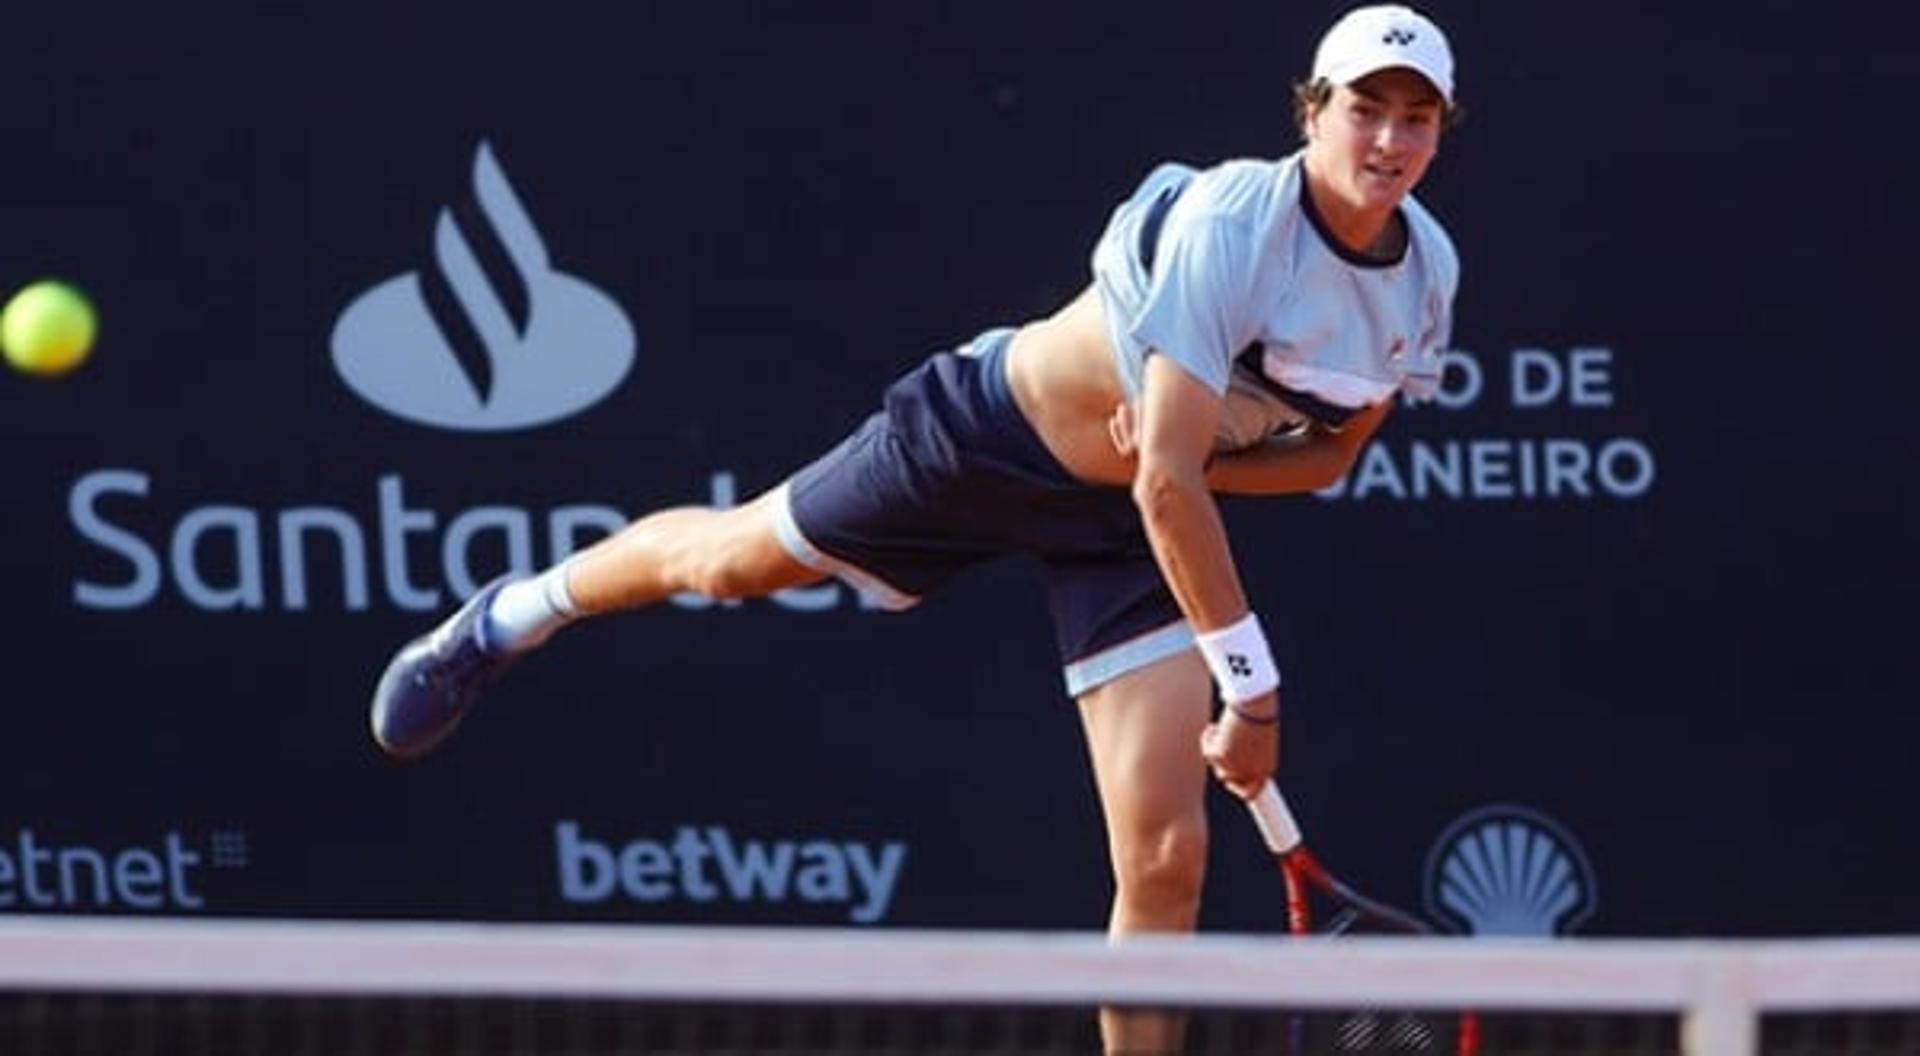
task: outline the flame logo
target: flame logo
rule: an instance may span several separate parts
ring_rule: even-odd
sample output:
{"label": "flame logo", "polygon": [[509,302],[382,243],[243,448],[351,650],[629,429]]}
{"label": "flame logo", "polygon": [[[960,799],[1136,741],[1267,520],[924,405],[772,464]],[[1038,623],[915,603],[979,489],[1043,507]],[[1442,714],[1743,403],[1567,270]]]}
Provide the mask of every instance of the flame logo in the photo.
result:
{"label": "flame logo", "polygon": [[364,293],[345,308],[331,335],[334,368],[355,393],[386,412],[423,425],[466,431],[510,430],[545,424],[579,412],[609,394],[624,379],[633,362],[636,336],[624,311],[610,296],[577,278],[554,270],[544,241],[487,142],[479,144],[471,179],[479,213],[459,221],[453,208],[441,209],[433,233],[433,270],[396,275]]}
{"label": "flame logo", "polygon": [[1543,814],[1518,806],[1492,806],[1476,810],[1455,821],[1436,842],[1426,865],[1426,897],[1430,916],[1455,923],[1469,934],[1549,937],[1570,932],[1590,916],[1597,905],[1595,877],[1582,847],[1564,828]]}

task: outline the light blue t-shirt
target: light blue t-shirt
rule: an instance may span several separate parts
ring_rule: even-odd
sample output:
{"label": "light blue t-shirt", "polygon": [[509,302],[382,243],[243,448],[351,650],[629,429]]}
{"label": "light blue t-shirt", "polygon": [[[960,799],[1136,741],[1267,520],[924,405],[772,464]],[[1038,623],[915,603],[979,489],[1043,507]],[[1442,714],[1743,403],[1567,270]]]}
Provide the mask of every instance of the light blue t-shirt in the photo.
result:
{"label": "light blue t-shirt", "polygon": [[1160,165],[1115,211],[1093,254],[1093,270],[1105,311],[1119,374],[1130,397],[1138,396],[1148,354],[1167,355],[1228,402],[1218,447],[1240,448],[1313,419],[1337,427],[1349,413],[1404,391],[1421,398],[1437,390],[1458,279],[1458,257],[1443,227],[1410,195],[1400,208],[1410,236],[1405,254],[1395,262],[1368,261],[1347,250],[1324,232],[1304,193],[1299,153],[1277,161],[1235,160],[1201,171],[1177,164]]}

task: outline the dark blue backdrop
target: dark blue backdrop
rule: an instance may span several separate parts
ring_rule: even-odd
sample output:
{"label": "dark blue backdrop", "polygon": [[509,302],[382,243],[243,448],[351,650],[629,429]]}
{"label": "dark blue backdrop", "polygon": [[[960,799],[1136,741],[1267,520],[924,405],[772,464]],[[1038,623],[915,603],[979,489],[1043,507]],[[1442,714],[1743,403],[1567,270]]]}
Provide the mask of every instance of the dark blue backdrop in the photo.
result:
{"label": "dark blue backdrop", "polygon": [[[859,419],[896,372],[979,329],[1044,314],[1088,281],[1087,254],[1110,206],[1154,163],[1292,150],[1288,89],[1339,4],[1185,5],[523,5],[373,11],[131,8],[112,19],[17,12],[5,78],[6,208],[0,211],[0,286],[58,274],[86,287],[103,315],[94,361],[64,380],[0,377],[7,502],[0,544],[6,723],[0,727],[0,910],[1097,928],[1108,896],[1095,798],[1036,585],[1018,563],[974,574],[905,617],[860,611],[841,590],[735,607],[674,606],[579,627],[529,662],[446,751],[412,767],[383,761],[365,735],[365,696],[389,651],[516,552],[551,559],[554,511],[588,522],[768,487]],[[1916,153],[1902,119],[1920,77],[1870,9],[1831,25],[1803,5],[1702,3],[1656,13],[1438,1],[1470,111],[1421,193],[1454,233],[1465,265],[1447,399],[1398,415],[1337,494],[1230,506],[1238,553],[1289,678],[1284,778],[1329,859],[1394,899],[1428,901],[1442,833],[1480,807],[1522,807],[1580,868],[1581,906],[1546,922],[1595,932],[1658,934],[1911,931],[1914,584],[1913,360],[1895,310],[1906,294],[1912,226],[1894,192]],[[606,295],[571,326],[616,353],[631,327],[632,368],[588,407],[561,391],[548,424],[495,432],[424,425],[363,399],[335,368],[336,326],[367,291],[411,272],[421,289],[367,357],[435,357],[402,338],[440,333],[470,372],[487,370],[467,292],[552,323],[560,289]],[[1253,834],[1221,799],[1207,925],[1272,929],[1280,917]],[[473,176],[484,143],[561,280],[517,264],[512,222]],[[463,285],[435,226],[444,209],[493,282]],[[1785,861],[1818,864],[1789,891]]]}

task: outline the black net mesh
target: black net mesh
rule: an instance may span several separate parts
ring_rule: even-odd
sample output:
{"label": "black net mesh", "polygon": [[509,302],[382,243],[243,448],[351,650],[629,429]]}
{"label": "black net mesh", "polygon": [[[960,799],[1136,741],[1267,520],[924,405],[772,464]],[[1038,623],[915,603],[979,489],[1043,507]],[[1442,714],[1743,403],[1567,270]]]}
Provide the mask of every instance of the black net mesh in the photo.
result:
{"label": "black net mesh", "polygon": [[[614,1054],[767,1054],[774,1056],[917,1054],[1054,1054],[1098,1052],[1095,1010],[1081,1007],[672,1003],[607,1000],[344,996],[16,993],[0,995],[0,1052],[20,1056],[304,1056],[440,1056],[610,1056]],[[1270,1054],[1455,1053],[1462,1020],[1453,1013],[1187,1009],[1187,1054]],[[1567,1013],[1481,1014],[1476,1021],[1482,1056],[1631,1056],[1680,1053],[1680,1023],[1675,1015]],[[1915,1056],[1920,1053],[1920,1012],[1842,1015],[1769,1015],[1762,1020],[1763,1056]]]}

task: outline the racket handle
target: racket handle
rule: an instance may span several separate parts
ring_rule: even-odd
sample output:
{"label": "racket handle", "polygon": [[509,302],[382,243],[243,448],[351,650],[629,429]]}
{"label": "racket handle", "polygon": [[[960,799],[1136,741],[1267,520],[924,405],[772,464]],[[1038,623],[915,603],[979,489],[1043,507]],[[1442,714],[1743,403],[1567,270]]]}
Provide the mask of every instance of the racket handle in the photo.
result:
{"label": "racket handle", "polygon": [[1298,825],[1274,782],[1268,781],[1257,795],[1246,801],[1256,825],[1270,850],[1277,855],[1284,855],[1301,844],[1302,835]]}

